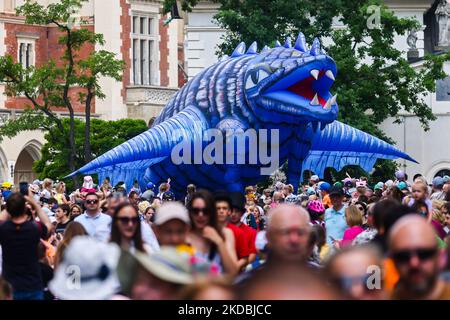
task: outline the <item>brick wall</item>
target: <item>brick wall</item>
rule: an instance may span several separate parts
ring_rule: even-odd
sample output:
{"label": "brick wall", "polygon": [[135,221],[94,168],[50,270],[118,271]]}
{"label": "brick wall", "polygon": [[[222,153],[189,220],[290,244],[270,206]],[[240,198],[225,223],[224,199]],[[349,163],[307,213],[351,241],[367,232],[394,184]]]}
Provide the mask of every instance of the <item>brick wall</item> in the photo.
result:
{"label": "brick wall", "polygon": [[126,0],[120,0],[120,5],[122,10],[122,14],[120,18],[120,22],[122,29],[120,37],[121,39],[121,50],[122,58],[125,63],[122,80],[122,84],[123,84],[121,93],[124,103],[126,100],[126,88],[130,83],[131,61],[130,53],[131,45],[131,37],[130,39],[131,29],[130,4],[128,4]]}
{"label": "brick wall", "polygon": [[168,70],[169,68],[168,58],[169,54],[168,43],[169,39],[168,32],[168,26],[164,26],[163,23],[166,18],[166,15],[159,20],[159,25],[160,41],[159,45],[160,53],[160,86],[168,86],[169,84]]}
{"label": "brick wall", "polygon": [[[21,34],[29,35],[37,38],[35,41],[35,65],[39,66],[51,59],[55,60],[57,65],[61,66],[63,62],[61,58],[64,52],[64,47],[57,42],[62,33],[57,27],[49,27],[33,26],[21,24],[5,23],[6,39],[5,37],[6,53],[12,56],[15,62],[17,62],[18,46],[17,36]],[[24,98],[8,97],[5,103],[5,108],[16,109],[23,109],[30,105],[29,99]],[[84,106],[78,102],[78,94],[83,90],[79,88],[71,88],[69,93],[75,112],[84,112]],[[78,52],[79,58],[86,58],[94,49],[94,45],[90,44],[86,44]],[[95,101],[93,101],[91,110],[95,113]],[[56,108],[54,110],[67,111],[65,108]],[[93,26],[87,26],[91,31],[95,30]]]}

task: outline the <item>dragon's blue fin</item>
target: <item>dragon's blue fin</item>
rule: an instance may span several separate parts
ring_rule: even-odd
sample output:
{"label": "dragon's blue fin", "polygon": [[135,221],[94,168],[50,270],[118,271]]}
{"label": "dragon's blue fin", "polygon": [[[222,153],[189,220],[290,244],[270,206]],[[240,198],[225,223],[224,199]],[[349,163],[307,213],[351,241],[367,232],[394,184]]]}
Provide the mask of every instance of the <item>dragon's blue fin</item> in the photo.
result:
{"label": "dragon's blue fin", "polygon": [[311,170],[322,178],[326,167],[332,167],[339,171],[345,166],[350,165],[358,165],[368,172],[372,169],[375,163],[378,158],[389,159],[403,158],[418,163],[413,158],[389,144],[360,130],[356,129],[337,121],[335,121],[326,126],[323,131],[317,130],[312,142],[312,147],[302,165],[302,171],[307,170]]}
{"label": "dragon's blue fin", "polygon": [[208,123],[201,112],[195,107],[187,107],[173,117],[151,128],[145,132],[103,154],[81,168],[67,176],[66,178],[74,176],[78,174],[99,173],[99,177],[105,177],[114,172],[114,180],[127,182],[136,180],[143,176],[147,168],[168,158],[171,154],[172,148],[182,141],[201,141],[203,132],[208,129]]}

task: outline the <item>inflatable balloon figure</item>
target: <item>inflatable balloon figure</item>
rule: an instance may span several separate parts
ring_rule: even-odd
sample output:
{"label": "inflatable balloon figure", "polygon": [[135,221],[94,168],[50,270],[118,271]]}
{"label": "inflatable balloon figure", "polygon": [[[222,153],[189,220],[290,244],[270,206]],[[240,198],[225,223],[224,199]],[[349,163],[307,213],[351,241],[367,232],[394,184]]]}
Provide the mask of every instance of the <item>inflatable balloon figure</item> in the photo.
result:
{"label": "inflatable balloon figure", "polygon": [[[319,40],[315,39],[309,49],[304,36],[301,32],[294,45],[288,39],[283,46],[278,41],[274,48],[264,47],[258,54],[256,42],[247,49],[244,43],[239,44],[230,57],[223,57],[216,63],[195,76],[177,92],[163,110],[149,130],[105,153],[70,175],[85,173],[98,173],[100,181],[109,176],[113,182],[124,181],[130,186],[136,178],[143,187],[147,182],[160,183],[170,177],[172,190],[179,193],[184,192],[187,185],[193,183],[199,187],[216,190],[242,191],[244,186],[255,184],[263,178],[263,169],[269,167],[264,174],[269,174],[288,161],[287,180],[296,187],[299,183],[304,170],[310,170],[322,177],[326,167],[332,167],[339,170],[348,165],[358,165],[369,172],[378,158],[391,159],[402,158],[414,161],[409,156],[383,141],[337,121],[338,107],[335,96],[329,93],[337,75],[336,63],[321,49]],[[244,137],[240,145],[229,142],[239,140],[239,135]],[[270,168],[268,157],[278,166]]]}

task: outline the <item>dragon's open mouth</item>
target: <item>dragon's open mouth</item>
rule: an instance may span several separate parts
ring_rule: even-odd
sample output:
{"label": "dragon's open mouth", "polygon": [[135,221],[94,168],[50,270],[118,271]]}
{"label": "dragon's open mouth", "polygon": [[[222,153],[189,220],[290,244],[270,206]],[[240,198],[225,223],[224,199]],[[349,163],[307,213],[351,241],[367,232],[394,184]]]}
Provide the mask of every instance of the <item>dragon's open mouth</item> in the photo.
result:
{"label": "dragon's open mouth", "polygon": [[332,96],[329,90],[334,82],[335,76],[332,70],[324,68],[325,69],[311,69],[306,73],[304,69],[297,70],[279,80],[264,93],[264,96],[291,105],[303,107],[307,106],[316,107],[321,107],[326,110],[330,110],[332,105],[336,104],[336,96]]}

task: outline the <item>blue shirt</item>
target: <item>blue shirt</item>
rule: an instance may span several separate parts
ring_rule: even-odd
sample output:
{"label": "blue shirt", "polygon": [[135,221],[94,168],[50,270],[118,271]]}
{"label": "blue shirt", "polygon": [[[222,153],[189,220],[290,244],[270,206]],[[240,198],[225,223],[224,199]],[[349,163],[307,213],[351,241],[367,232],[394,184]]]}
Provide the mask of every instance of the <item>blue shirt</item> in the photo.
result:
{"label": "blue shirt", "polygon": [[105,214],[99,212],[96,216],[89,216],[86,212],[73,220],[83,225],[86,230],[88,235],[104,243],[108,242],[110,238],[111,230],[112,219],[109,215]]}
{"label": "blue shirt", "polygon": [[345,205],[337,212],[333,207],[326,209],[324,219],[326,231],[326,239],[328,244],[331,245],[333,244],[333,240],[330,238],[334,238],[336,240],[342,240],[345,231],[348,227],[345,216]]}

